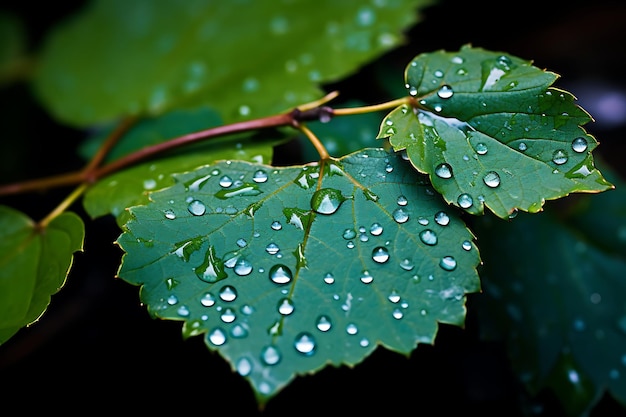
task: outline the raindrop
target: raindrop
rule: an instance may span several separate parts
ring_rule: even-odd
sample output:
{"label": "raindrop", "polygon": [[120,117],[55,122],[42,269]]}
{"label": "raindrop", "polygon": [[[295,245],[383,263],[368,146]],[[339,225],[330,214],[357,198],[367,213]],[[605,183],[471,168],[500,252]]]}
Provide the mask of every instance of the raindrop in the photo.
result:
{"label": "raindrop", "polygon": [[197,200],[194,200],[189,203],[188,207],[188,211],[192,214],[196,216],[200,216],[206,213],[206,207],[201,201]]}
{"label": "raindrop", "polygon": [[385,170],[388,174],[389,173],[393,172],[393,168],[394,169],[392,165],[388,163],[387,164],[385,168]]}
{"label": "raindrop", "polygon": [[400,267],[405,270],[408,271],[410,271],[415,268],[413,267],[415,266],[412,260],[408,258],[406,258],[400,262]]}
{"label": "raindrop", "polygon": [[452,168],[449,164],[445,163],[440,163],[435,169],[435,174],[439,177],[444,179],[448,179],[452,177],[453,175]]}
{"label": "raindrop", "polygon": [[388,300],[393,303],[398,303],[400,300],[400,296],[395,290],[388,296]]}
{"label": "raindrop", "polygon": [[359,235],[359,240],[362,242],[366,242],[370,239],[369,238],[366,233],[365,234],[364,232]]}
{"label": "raindrop", "polygon": [[450,219],[446,212],[442,211],[438,211],[440,212],[436,213],[434,219],[436,223],[442,226],[446,226],[450,223]]}
{"label": "raindrop", "polygon": [[568,159],[567,153],[563,150],[559,149],[559,150],[554,151],[552,159],[553,162],[558,165],[561,165],[566,163]]}
{"label": "raindrop", "polygon": [[252,369],[252,364],[250,360],[244,357],[239,359],[236,364],[236,369],[239,374],[244,377],[250,374]]}
{"label": "raindrop", "polygon": [[484,176],[483,180],[486,185],[491,188],[495,188],[499,186],[500,184],[500,176],[494,171],[490,171]]}
{"label": "raindrop", "polygon": [[419,236],[422,242],[428,245],[433,246],[437,244],[438,240],[436,233],[429,229],[427,229],[420,232]]}
{"label": "raindrop", "polygon": [[518,149],[523,152],[527,150],[527,145],[523,142],[522,142],[518,145]]}
{"label": "raindrop", "polygon": [[177,313],[182,317],[186,317],[190,315],[190,312],[188,307],[183,305],[177,309]]}
{"label": "raindrop", "polygon": [[421,216],[418,219],[418,223],[423,226],[425,226],[429,224],[429,220]]}
{"label": "raindrop", "polygon": [[408,221],[409,220],[409,216],[407,211],[402,208],[397,208],[392,214],[392,215],[394,219],[397,223],[404,223]]}
{"label": "raindrop", "polygon": [[440,98],[445,99],[447,99],[453,96],[453,90],[451,86],[447,85],[443,85],[438,91],[437,94]]}
{"label": "raindrop", "polygon": [[322,315],[317,319],[316,326],[320,331],[325,332],[331,329],[332,325],[332,324],[329,317],[325,315]]}
{"label": "raindrop", "polygon": [[346,246],[348,249],[352,249],[356,246],[355,245],[353,241],[348,241],[346,245]]}
{"label": "raindrop", "polygon": [[203,306],[208,307],[213,306],[215,303],[215,298],[211,293],[207,292],[201,297],[200,302]]}
{"label": "raindrop", "polygon": [[268,179],[268,175],[265,171],[261,170],[257,170],[253,175],[253,181],[257,183],[263,183],[267,181]]}
{"label": "raindrop", "polygon": [[357,334],[358,333],[358,329],[356,325],[352,323],[351,323],[346,326],[346,332],[351,335]]}
{"label": "raindrop", "polygon": [[383,227],[378,223],[373,223],[370,227],[370,232],[373,236],[377,236],[381,235],[383,231]]}
{"label": "raindrop", "polygon": [[237,245],[242,248],[246,246],[247,246],[247,241],[245,239],[241,238],[239,238],[236,242]]}
{"label": "raindrop", "polygon": [[235,288],[233,286],[227,285],[221,288],[219,295],[222,300],[227,302],[231,302],[235,300],[237,296],[237,292]]}
{"label": "raindrop", "polygon": [[269,273],[269,277],[272,282],[279,284],[285,284],[290,282],[293,277],[291,270],[287,266],[280,264],[276,264],[270,268]]}
{"label": "raindrop", "polygon": [[403,312],[399,309],[397,308],[393,310],[392,315],[394,318],[399,320],[400,319],[403,317]]}
{"label": "raindrop", "polygon": [[216,346],[220,346],[224,344],[226,341],[226,334],[219,328],[217,328],[213,330],[208,334],[208,339],[212,344]]}
{"label": "raindrop", "polygon": [[226,323],[230,323],[234,321],[236,318],[235,311],[230,308],[226,308],[223,312],[220,317],[222,321]]}
{"label": "raindrop", "polygon": [[478,143],[475,148],[476,152],[480,155],[484,155],[488,152],[488,148],[487,147],[484,143],[480,142],[482,143]]}
{"label": "raindrop", "polygon": [[270,365],[275,365],[281,361],[281,355],[277,348],[271,346],[267,346],[262,349],[261,356],[262,361],[267,365],[272,366]]}
{"label": "raindrop", "polygon": [[375,262],[380,263],[384,263],[388,261],[390,256],[388,250],[384,247],[376,247],[372,252],[372,258]]}
{"label": "raindrop", "polygon": [[172,209],[168,209],[164,211],[164,216],[168,219],[172,220],[176,218],[176,216]]}
{"label": "raindrop", "polygon": [[333,284],[335,280],[333,275],[330,273],[326,273],[323,279],[326,284]]}
{"label": "raindrop", "polygon": [[343,238],[347,240],[352,239],[356,236],[356,231],[352,229],[345,229],[342,236],[343,236]]}
{"label": "raindrop", "polygon": [[170,305],[174,305],[178,303],[178,299],[176,295],[170,295],[167,299],[167,303]]}
{"label": "raindrop", "polygon": [[372,282],[373,281],[373,277],[366,269],[362,274],[360,278],[361,282],[365,283],[363,284],[368,284]]}
{"label": "raindrop", "polygon": [[405,206],[408,204],[408,200],[407,199],[404,195],[400,195],[397,199],[397,204],[400,206]]}
{"label": "raindrop", "polygon": [[457,263],[454,257],[450,256],[445,256],[441,259],[439,264],[441,268],[447,271],[451,271],[455,269],[457,265]]}
{"label": "raindrop", "polygon": [[278,245],[272,242],[267,245],[265,249],[268,254],[273,255],[274,255],[279,252],[280,249],[279,249]]}
{"label": "raindrop", "polygon": [[587,140],[583,137],[578,137],[572,141],[572,148],[575,152],[580,153],[581,153],[587,150],[588,144]]}
{"label": "raindrop", "polygon": [[473,205],[473,201],[472,197],[468,194],[464,193],[458,196],[457,202],[460,207],[466,209],[472,206]]}
{"label": "raindrop", "polygon": [[252,272],[253,268],[251,263],[245,259],[241,258],[242,259],[238,259],[234,267],[234,271],[237,275],[242,276],[248,275]]}
{"label": "raindrop", "polygon": [[292,314],[295,308],[293,302],[289,299],[287,298],[283,298],[279,303],[278,308],[278,312],[282,315],[288,315]]}
{"label": "raindrop", "polygon": [[345,199],[339,190],[328,188],[316,190],[311,199],[311,208],[318,213],[323,214],[332,214],[336,212]]}
{"label": "raindrop", "polygon": [[221,177],[219,181],[219,185],[222,187],[226,188],[230,187],[233,183],[232,179],[228,176],[224,175],[226,176]]}
{"label": "raindrop", "polygon": [[359,345],[362,347],[366,347],[369,346],[369,340],[367,338],[363,338],[359,341]]}
{"label": "raindrop", "polygon": [[462,248],[467,251],[471,250],[472,246],[470,241],[469,240],[465,240],[462,244]]}
{"label": "raindrop", "polygon": [[316,346],[315,341],[312,335],[306,332],[303,332],[298,335],[295,340],[294,345],[295,349],[299,352],[307,356],[311,355],[314,353]]}
{"label": "raindrop", "polygon": [[278,221],[273,221],[270,227],[274,230],[281,230],[282,228],[282,224]]}

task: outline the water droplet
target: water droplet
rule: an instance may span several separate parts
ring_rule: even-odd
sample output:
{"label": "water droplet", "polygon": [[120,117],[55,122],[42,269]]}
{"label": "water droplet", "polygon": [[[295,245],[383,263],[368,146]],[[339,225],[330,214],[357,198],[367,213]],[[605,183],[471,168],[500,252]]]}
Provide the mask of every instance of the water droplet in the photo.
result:
{"label": "water droplet", "polygon": [[248,275],[252,272],[253,268],[251,263],[242,257],[241,259],[238,259],[234,267],[234,271],[237,275],[242,276]]}
{"label": "water droplet", "polygon": [[393,303],[398,303],[400,300],[400,296],[395,290],[388,296],[388,300]]}
{"label": "water droplet", "polygon": [[457,263],[454,257],[450,256],[445,256],[441,259],[439,264],[441,268],[447,271],[451,271],[455,269],[457,265]]}
{"label": "water droplet", "polygon": [[355,237],[356,237],[356,231],[352,229],[345,229],[342,236],[343,236],[343,238],[347,240],[352,239]]}
{"label": "water droplet", "polygon": [[437,94],[440,98],[445,99],[447,99],[453,96],[453,90],[451,86],[447,85],[444,85],[438,90]]}
{"label": "water droplet", "polygon": [[278,310],[281,315],[288,315],[292,314],[295,309],[293,302],[289,299],[288,298],[284,298],[279,302],[278,306]]}
{"label": "water droplet", "polygon": [[458,196],[457,202],[460,207],[466,209],[472,206],[473,205],[473,201],[472,197],[468,194],[464,193]]}
{"label": "water droplet", "polygon": [[188,307],[183,305],[177,309],[177,314],[182,317],[186,317],[190,315],[190,312]]}
{"label": "water droplet", "polygon": [[408,258],[406,258],[400,262],[400,267],[405,270],[408,271],[410,271],[415,268],[413,267],[415,266],[412,260]]}
{"label": "water droplet", "polygon": [[247,376],[251,373],[252,369],[252,364],[250,360],[244,357],[239,359],[236,364],[236,369],[238,373],[242,376]]}
{"label": "water droplet", "polygon": [[323,279],[326,284],[333,284],[335,280],[333,275],[330,273],[326,273]]}
{"label": "water droplet", "polygon": [[297,351],[307,356],[311,355],[315,352],[316,345],[315,341],[312,335],[306,332],[301,332],[296,338],[294,342],[294,346]]}
{"label": "water droplet", "polygon": [[397,223],[404,223],[408,221],[409,219],[409,215],[407,211],[402,208],[397,208],[392,214],[392,215],[394,219]]}
{"label": "water droplet", "polygon": [[225,175],[220,178],[219,183],[220,186],[226,188],[230,187],[233,183],[232,179],[228,176]]}
{"label": "water droplet", "polygon": [[487,146],[483,143],[481,142],[476,145],[475,149],[478,155],[485,155],[488,151],[488,150]]}
{"label": "water droplet", "polygon": [[278,349],[273,346],[267,346],[262,349],[261,354],[261,358],[264,364],[271,366],[279,363],[281,359],[281,355]]}
{"label": "water droplet", "polygon": [[584,152],[588,149],[588,144],[587,140],[583,137],[577,137],[579,138],[575,138],[572,142],[572,148],[575,152],[580,153]]}
{"label": "water droplet", "polygon": [[192,214],[196,216],[200,216],[206,213],[206,206],[199,200],[193,200],[189,203],[188,207],[188,211]]}
{"label": "water droplet", "polygon": [[495,188],[499,186],[500,184],[500,177],[497,172],[493,171],[489,171],[484,177],[483,180],[486,185],[491,188]]}
{"label": "water droplet", "polygon": [[336,212],[345,199],[340,191],[332,188],[325,188],[316,191],[311,198],[311,208],[318,213],[328,215]]}
{"label": "water droplet", "polygon": [[380,263],[384,263],[388,261],[390,257],[388,250],[384,247],[376,247],[372,252],[372,258],[375,262]]}
{"label": "water droplet", "polygon": [[274,255],[279,252],[280,249],[279,249],[278,245],[272,242],[267,245],[265,249],[268,254],[273,255]]}
{"label": "water droplet", "polygon": [[331,329],[332,325],[332,324],[329,317],[325,315],[322,315],[317,319],[316,326],[320,331],[325,332]]}
{"label": "water droplet", "polygon": [[353,241],[349,241],[346,243],[346,247],[349,249],[353,249],[355,246],[355,245]]}
{"label": "water droplet", "polygon": [[278,221],[273,221],[270,226],[273,230],[281,230],[282,228],[282,224]]}
{"label": "water droplet", "polygon": [[212,344],[216,346],[220,346],[224,344],[226,341],[226,335],[222,329],[218,328],[213,329],[208,335],[208,339]]}
{"label": "water droplet", "polygon": [[166,209],[164,212],[164,216],[168,219],[172,220],[176,218],[176,216],[173,210],[169,209]]}
{"label": "water droplet", "polygon": [[471,250],[472,246],[471,242],[469,240],[465,240],[462,244],[462,248],[467,251]]}
{"label": "water droplet", "polygon": [[215,298],[211,293],[207,292],[201,297],[200,302],[203,306],[208,307],[213,306],[215,303]]}
{"label": "water droplet", "polygon": [[559,149],[559,150],[554,151],[552,159],[553,162],[558,165],[561,165],[566,163],[568,159],[568,157],[567,153],[563,150]]}
{"label": "water droplet", "polygon": [[404,195],[400,195],[397,199],[397,204],[400,206],[405,206],[408,204],[408,200],[407,199]]}
{"label": "water droplet", "polygon": [[363,271],[361,276],[360,279],[364,284],[368,284],[372,282],[373,282],[373,276],[366,270],[364,271]]}
{"label": "water droplet", "polygon": [[178,297],[175,295],[170,295],[167,299],[167,303],[170,305],[174,305],[178,303]]}
{"label": "water droplet", "polygon": [[247,247],[247,241],[245,239],[241,238],[239,238],[236,242],[236,243],[239,247],[244,248],[246,245]]}
{"label": "water droplet", "polygon": [[378,223],[373,223],[370,227],[370,232],[373,236],[377,236],[381,235],[383,231],[383,227]]}
{"label": "water droplet", "polygon": [[443,211],[438,211],[440,212],[436,213],[434,219],[436,223],[442,226],[446,226],[450,223],[450,218],[447,214],[447,213]]}
{"label": "water droplet", "polygon": [[346,326],[346,332],[351,335],[354,335],[358,333],[358,329],[356,325],[352,323],[351,323]]}
{"label": "water droplet", "polygon": [[230,308],[225,308],[220,317],[222,321],[226,323],[230,323],[234,321],[236,317],[234,310]]}
{"label": "water droplet", "polygon": [[279,284],[286,284],[290,282],[293,277],[291,270],[287,266],[280,264],[276,264],[270,268],[269,273],[269,277],[272,282]]}
{"label": "water droplet", "polygon": [[449,164],[445,163],[440,163],[435,169],[435,174],[439,177],[443,179],[448,179],[452,177],[453,175],[452,167]]}
{"label": "water droplet", "polygon": [[253,181],[257,183],[263,183],[267,181],[268,179],[268,175],[265,171],[261,170],[257,170],[253,175]]}
{"label": "water droplet", "polygon": [[235,300],[237,296],[237,292],[235,288],[233,286],[227,285],[221,288],[219,295],[222,300],[227,302],[231,302]]}
{"label": "water droplet", "polygon": [[389,173],[393,172],[394,169],[392,165],[388,163],[387,164],[385,168],[385,170],[388,174]]}
{"label": "water droplet", "polygon": [[437,244],[438,240],[436,233],[429,229],[425,229],[419,233],[419,236],[422,242],[428,245],[433,246]]}
{"label": "water droplet", "polygon": [[392,315],[394,318],[398,320],[402,318],[403,316],[403,312],[399,309],[397,308],[393,310]]}

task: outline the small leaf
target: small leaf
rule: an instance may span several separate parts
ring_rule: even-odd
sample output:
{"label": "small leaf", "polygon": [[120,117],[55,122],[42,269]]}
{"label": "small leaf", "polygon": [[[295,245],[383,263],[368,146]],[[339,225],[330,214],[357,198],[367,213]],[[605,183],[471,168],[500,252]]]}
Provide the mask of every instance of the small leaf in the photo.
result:
{"label": "small leaf", "polygon": [[72,263],[74,252],[82,250],[84,235],[84,227],[81,219],[74,213],[66,212],[53,219],[44,230],[39,230],[36,224],[21,212],[0,205],[0,344],[4,343],[21,328],[35,322],[45,311],[50,301],[50,296],[58,291],[63,286]]}
{"label": "small leaf", "polygon": [[434,186],[448,202],[458,206],[473,214],[482,214],[485,206],[503,219],[519,210],[540,212],[546,199],[556,199],[574,192],[601,192],[613,187],[595,167],[591,153],[598,142],[581,127],[592,119],[585,111],[574,103],[574,98],[570,93],[549,86],[557,79],[557,75],[532,66],[529,62],[508,55],[465,46],[458,52],[437,52],[419,55],[407,66],[405,74],[407,91],[416,99],[416,109],[404,104],[393,111],[383,120],[378,137],[387,138],[396,151],[405,150],[416,169],[429,175]]}
{"label": "small leaf", "polygon": [[130,209],[132,216],[118,242],[125,252],[118,276],[130,283],[141,286],[141,298],[153,317],[184,321],[182,334],[187,337],[204,333],[207,346],[220,352],[242,376],[248,378],[261,404],[275,395],[297,375],[312,373],[329,364],[355,366],[379,345],[407,354],[419,343],[433,343],[439,323],[464,325],[466,293],[480,290],[476,268],[480,261],[473,236],[454,212],[449,212],[425,178],[400,157],[380,149],[369,149],[338,159],[296,167],[280,168],[238,161],[218,163],[178,176],[175,186],[150,194],[151,203]]}

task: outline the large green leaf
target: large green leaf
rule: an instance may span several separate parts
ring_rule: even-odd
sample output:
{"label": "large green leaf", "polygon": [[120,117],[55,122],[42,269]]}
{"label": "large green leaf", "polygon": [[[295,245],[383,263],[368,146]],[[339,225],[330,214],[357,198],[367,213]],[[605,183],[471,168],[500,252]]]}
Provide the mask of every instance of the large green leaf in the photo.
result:
{"label": "large green leaf", "polygon": [[407,354],[419,343],[433,343],[439,323],[464,324],[466,293],[480,290],[476,268],[480,261],[471,233],[430,187],[429,183],[402,158],[381,149],[369,149],[338,159],[296,167],[280,168],[238,161],[217,163],[180,176],[175,186],[150,194],[151,203],[130,209],[132,216],[118,242],[125,252],[118,276],[141,287],[141,298],[153,317],[183,321],[184,336],[204,334],[207,347],[218,350],[240,374],[249,380],[261,404],[279,392],[294,376],[312,373],[329,364],[355,366],[379,345]]}
{"label": "large green leaf", "polygon": [[438,51],[417,56],[405,70],[406,87],[410,95],[415,98],[416,108],[404,105],[394,110],[383,120],[378,138],[388,138],[395,150],[405,150],[417,170],[429,175],[434,187],[450,202],[473,214],[482,214],[485,206],[504,219],[518,210],[536,212],[541,210],[545,200],[559,198],[574,192],[600,192],[612,187],[594,166],[592,153],[598,142],[581,127],[592,119],[589,114],[576,104],[571,93],[550,86],[559,76],[532,66],[530,62],[502,53],[464,46],[459,52]]}
{"label": "large green leaf", "polygon": [[360,1],[305,0],[277,3],[270,1],[207,2],[203,1],[102,0],[92,2],[83,12],[51,33],[41,55],[41,65],[35,81],[36,90],[49,111],[63,121],[75,125],[86,125],[113,120],[123,115],[154,115],[175,107],[205,104],[219,109],[225,122],[275,113],[322,96],[320,83],[336,80],[353,72],[361,65],[402,42],[401,31],[418,20],[418,8],[430,3],[426,0],[392,0],[367,4]]}
{"label": "large green leaf", "polygon": [[[626,404],[626,257],[622,248],[626,239],[623,226],[626,222],[623,186],[617,182],[617,189],[597,196],[581,196],[569,218],[556,217],[550,209],[538,215],[520,215],[507,223],[487,218],[477,219],[476,233],[481,237],[484,266],[481,272],[485,292],[478,297],[475,306],[480,315],[485,337],[506,340],[512,364],[524,384],[534,394],[547,387],[559,397],[568,415],[578,416],[587,414],[606,390],[620,403]],[[603,239],[598,239],[591,230],[596,224],[607,232]],[[616,207],[621,203],[621,212],[608,217],[605,207]],[[605,241],[613,242],[617,247],[607,248]]]}
{"label": "large green leaf", "polygon": [[50,296],[58,291],[63,285],[72,264],[74,252],[82,250],[84,235],[84,228],[81,218],[70,212],[64,213],[54,218],[45,229],[41,229],[29,218],[21,212],[4,206],[0,206],[0,344],[4,343],[21,328],[34,322],[43,314],[50,302]]}

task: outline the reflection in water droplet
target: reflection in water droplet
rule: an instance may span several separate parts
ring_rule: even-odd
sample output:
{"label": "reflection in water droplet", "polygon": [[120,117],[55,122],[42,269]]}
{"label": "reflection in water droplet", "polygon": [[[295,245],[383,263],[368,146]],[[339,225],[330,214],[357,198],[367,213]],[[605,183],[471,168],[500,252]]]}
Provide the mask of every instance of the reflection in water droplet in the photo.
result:
{"label": "reflection in water droplet", "polygon": [[332,325],[332,324],[329,317],[325,315],[321,315],[317,320],[316,325],[319,331],[325,332],[331,329]]}
{"label": "reflection in water droplet", "polygon": [[257,170],[253,175],[253,181],[257,183],[263,183],[267,181],[268,179],[268,175],[265,171],[261,170]]}
{"label": "reflection in water droplet", "polygon": [[235,311],[230,308],[225,308],[220,317],[222,321],[226,323],[230,323],[234,321],[236,318]]}
{"label": "reflection in water droplet", "polygon": [[273,221],[271,224],[271,228],[274,230],[281,230],[282,228],[282,224],[278,221]]}
{"label": "reflection in water droplet", "polygon": [[372,252],[372,258],[375,262],[380,263],[384,263],[388,261],[390,257],[388,250],[384,247],[376,247]]}
{"label": "reflection in water droplet", "polygon": [[340,191],[332,188],[324,188],[316,191],[313,195],[310,203],[313,210],[318,213],[327,215],[335,213],[345,199]]}
{"label": "reflection in water droplet", "polygon": [[478,155],[485,155],[488,151],[488,150],[487,146],[483,143],[481,142],[476,145],[475,149]]}
{"label": "reflection in water droplet", "polygon": [[236,290],[233,286],[227,285],[221,288],[219,295],[220,297],[223,301],[230,302],[234,301],[237,297],[237,292]]}
{"label": "reflection in water droplet", "polygon": [[358,329],[356,325],[352,323],[349,323],[346,328],[346,332],[351,335],[357,334],[358,333]]}
{"label": "reflection in water droplet", "polygon": [[178,297],[175,295],[170,295],[167,299],[167,303],[170,305],[174,305],[178,303]]}
{"label": "reflection in water droplet", "polygon": [[563,150],[559,149],[559,150],[554,151],[552,160],[555,164],[560,165],[567,163],[568,157],[567,153]]}
{"label": "reflection in water droplet", "polygon": [[400,206],[405,206],[408,204],[408,200],[407,199],[404,195],[399,195],[397,199],[397,204]]}
{"label": "reflection in water droplet", "polygon": [[315,352],[316,345],[315,341],[312,335],[306,332],[301,332],[296,338],[294,342],[294,346],[297,351],[307,356],[311,355]]}
{"label": "reflection in water droplet", "polygon": [[398,303],[400,300],[400,296],[395,290],[388,296],[388,300],[393,303]]}
{"label": "reflection in water droplet", "polygon": [[247,376],[251,373],[252,369],[252,364],[250,360],[244,357],[238,360],[236,364],[236,369],[238,373],[242,376]]}
{"label": "reflection in water droplet", "polygon": [[436,233],[429,229],[426,229],[421,232],[420,232],[419,236],[422,242],[428,245],[429,245],[433,246],[437,244],[438,240]]}
{"label": "reflection in water droplet", "polygon": [[331,273],[327,273],[324,277],[323,279],[326,284],[333,284],[335,281],[334,277]]}
{"label": "reflection in water droplet", "polygon": [[356,231],[352,229],[345,229],[342,236],[343,236],[344,239],[348,240],[353,239],[356,235]]}
{"label": "reflection in water droplet", "polygon": [[484,176],[483,180],[486,185],[491,188],[495,188],[499,186],[500,184],[500,176],[494,171],[490,171]]}
{"label": "reflection in water droplet", "polygon": [[437,94],[440,98],[445,99],[447,99],[453,96],[453,90],[451,86],[447,85],[444,85],[438,90]]}
{"label": "reflection in water droplet", "polygon": [[397,308],[393,310],[392,315],[394,318],[398,320],[402,318],[403,316],[403,312],[399,309]]}
{"label": "reflection in water droplet", "polygon": [[436,213],[434,219],[436,223],[442,226],[446,226],[450,223],[450,219],[446,212],[442,211],[438,211],[440,212]]}
{"label": "reflection in water droplet", "polygon": [[362,283],[368,284],[372,282],[373,280],[373,276],[366,270],[364,271],[363,271],[361,276],[360,279]]}
{"label": "reflection in water droplet", "polygon": [[288,298],[284,298],[279,302],[278,306],[278,310],[281,315],[288,315],[292,314],[295,309],[293,302],[289,299]]}
{"label": "reflection in water droplet", "polygon": [[439,264],[441,268],[447,271],[451,271],[455,269],[457,265],[457,263],[454,257],[450,256],[445,256],[441,259]]}
{"label": "reflection in water droplet", "polygon": [[588,149],[588,144],[587,140],[583,137],[578,137],[572,141],[572,148],[575,152],[580,153],[584,152]]}
{"label": "reflection in water droplet", "polygon": [[370,227],[370,232],[373,236],[377,236],[381,235],[383,231],[383,227],[378,223],[373,223]]}
{"label": "reflection in water droplet", "polygon": [[462,248],[467,251],[471,250],[472,246],[471,242],[469,240],[465,240],[462,244]]}
{"label": "reflection in water droplet", "polygon": [[230,187],[233,183],[232,179],[228,176],[224,175],[226,176],[221,177],[219,181],[219,185],[222,187],[226,188]]}
{"label": "reflection in water droplet", "polygon": [[208,307],[213,306],[215,303],[215,298],[211,293],[207,292],[201,297],[200,302],[203,306]]}
{"label": "reflection in water droplet", "polygon": [[439,177],[443,179],[448,179],[452,177],[453,176],[453,172],[452,168],[449,164],[445,163],[440,163],[435,169],[435,174]]}
{"label": "reflection in water droplet", "polygon": [[280,249],[279,249],[278,245],[272,242],[267,245],[265,249],[268,254],[273,255],[274,255],[279,252]]}
{"label": "reflection in water droplet", "polygon": [[281,361],[281,355],[278,349],[273,346],[267,346],[262,349],[261,354],[261,359],[265,364],[270,366],[275,365]]}
{"label": "reflection in water droplet", "polygon": [[201,201],[197,200],[194,200],[189,203],[188,207],[188,211],[192,214],[196,216],[200,216],[206,213],[206,207]]}
{"label": "reflection in water droplet", "polygon": [[473,201],[472,197],[468,194],[464,193],[458,196],[457,202],[461,208],[467,209],[473,205]]}
{"label": "reflection in water droplet", "polygon": [[237,275],[242,276],[248,275],[252,272],[253,268],[251,263],[245,259],[241,258],[242,259],[238,259],[234,267],[234,271]]}
{"label": "reflection in water droplet", "polygon": [[404,223],[408,221],[409,219],[409,215],[407,211],[402,208],[396,208],[392,214],[392,215],[394,219],[397,223]]}
{"label": "reflection in water droplet", "polygon": [[220,346],[224,344],[226,341],[226,335],[222,329],[218,328],[213,329],[208,335],[208,339],[212,344],[216,346]]}
{"label": "reflection in water droplet", "polygon": [[287,266],[280,264],[276,264],[270,268],[269,273],[269,277],[272,282],[279,284],[285,284],[290,282],[293,277],[291,270]]}
{"label": "reflection in water droplet", "polygon": [[173,210],[169,209],[168,209],[164,211],[164,216],[168,219],[172,220],[176,218],[176,216]]}

